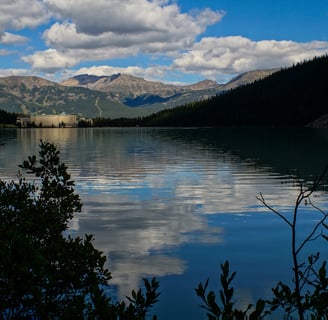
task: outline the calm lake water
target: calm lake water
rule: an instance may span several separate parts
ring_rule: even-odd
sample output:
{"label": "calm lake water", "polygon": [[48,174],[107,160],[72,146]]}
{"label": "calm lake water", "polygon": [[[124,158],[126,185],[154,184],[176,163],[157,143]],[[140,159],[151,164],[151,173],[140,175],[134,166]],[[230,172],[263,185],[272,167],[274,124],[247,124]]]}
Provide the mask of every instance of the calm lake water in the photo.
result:
{"label": "calm lake water", "polygon": [[[140,285],[143,277],[156,276],[161,284],[160,301],[154,309],[161,319],[206,319],[205,313],[198,305],[202,302],[195,296],[194,287],[210,278],[210,287],[216,291],[219,279],[219,265],[229,258],[232,271],[238,271],[234,283],[236,297],[241,305],[271,296],[271,288],[280,280],[291,282],[290,232],[287,225],[261,205],[256,197],[261,191],[269,204],[288,215],[292,210],[298,190],[297,186],[291,176],[296,170],[304,183],[310,183],[314,177],[320,174],[328,160],[328,131],[316,129],[249,129],[244,128],[198,129],[162,129],[142,128],[68,129],[0,129],[0,179],[15,179],[19,165],[28,155],[37,154],[40,138],[56,143],[61,153],[61,160],[67,164],[83,203],[83,211],[76,215],[71,224],[71,232],[77,235],[94,234],[96,247],[105,253],[113,277],[111,294],[122,298]],[[308,207],[302,207],[302,216],[299,227],[299,236],[303,237],[319,216]],[[306,248],[304,255],[321,250],[323,259],[328,257],[328,244],[319,239]],[[327,209],[327,194],[319,191],[313,199],[321,209]]]}

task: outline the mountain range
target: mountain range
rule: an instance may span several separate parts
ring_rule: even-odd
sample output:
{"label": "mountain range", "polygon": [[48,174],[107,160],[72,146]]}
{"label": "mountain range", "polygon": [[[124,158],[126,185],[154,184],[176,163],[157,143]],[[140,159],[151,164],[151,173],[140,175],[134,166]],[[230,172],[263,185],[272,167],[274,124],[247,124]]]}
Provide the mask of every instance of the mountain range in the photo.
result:
{"label": "mountain range", "polygon": [[0,109],[9,112],[24,114],[34,113],[43,114],[73,113],[88,118],[105,117],[103,118],[139,117],[149,115],[164,109],[169,109],[192,102],[202,101],[232,89],[266,77],[274,73],[280,69],[269,69],[252,71],[239,75],[226,84],[219,84],[215,81],[205,80],[189,85],[174,85],[155,81],[151,81],[125,74],[117,74],[108,76],[78,75],[58,83],[34,76],[13,76],[0,78]]}
{"label": "mountain range", "polygon": [[[327,80],[328,66],[328,54],[321,57],[316,57],[311,60],[298,63],[291,67],[282,69],[263,79],[236,88],[202,101],[184,105],[171,109],[164,110],[140,119],[136,119],[134,124],[130,118],[128,125],[150,126],[206,127],[233,126],[251,126],[320,127],[328,127],[328,117],[327,100],[328,84]],[[110,125],[122,125],[124,119],[114,119]]]}

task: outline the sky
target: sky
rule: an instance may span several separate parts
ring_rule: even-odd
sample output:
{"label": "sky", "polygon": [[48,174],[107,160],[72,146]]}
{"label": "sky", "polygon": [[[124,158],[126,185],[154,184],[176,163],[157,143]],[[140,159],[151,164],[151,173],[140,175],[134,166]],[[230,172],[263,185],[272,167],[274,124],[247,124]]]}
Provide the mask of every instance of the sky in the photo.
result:
{"label": "sky", "polygon": [[299,62],[328,53],[328,0],[250,0],[246,1],[242,0],[0,0],[0,76],[19,75],[32,75],[58,81],[80,74],[107,75],[125,73],[146,79],[169,83],[186,84],[208,79],[223,83],[244,72],[259,69],[287,67]]}

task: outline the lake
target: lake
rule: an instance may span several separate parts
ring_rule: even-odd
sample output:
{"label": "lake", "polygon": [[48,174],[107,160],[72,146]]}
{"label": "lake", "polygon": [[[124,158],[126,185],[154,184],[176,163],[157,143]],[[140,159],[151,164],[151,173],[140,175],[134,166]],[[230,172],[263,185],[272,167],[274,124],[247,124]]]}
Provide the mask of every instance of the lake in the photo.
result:
{"label": "lake", "polygon": [[[234,281],[235,294],[239,307],[258,299],[271,297],[271,288],[280,280],[287,282],[291,281],[290,230],[286,224],[262,205],[256,197],[261,192],[269,204],[287,215],[291,214],[298,191],[298,187],[292,175],[297,174],[306,185],[322,172],[328,160],[328,131],[320,129],[244,128],[190,128],[184,129],[128,128],[44,129],[0,129],[0,179],[14,179],[20,163],[29,155],[37,154],[40,139],[55,143],[60,151],[61,159],[66,165],[76,183],[76,190],[83,202],[82,212],[76,215],[70,224],[70,232],[76,235],[94,234],[96,247],[107,256],[109,268],[113,276],[110,294],[122,298],[142,284],[141,278],[156,276],[161,285],[160,301],[154,309],[160,319],[206,319],[205,312],[199,306],[201,302],[194,290],[200,282],[205,282],[209,277],[211,289],[217,290],[220,264],[229,259],[232,271],[238,272]],[[299,223],[300,239],[318,218],[318,214],[305,205]],[[305,248],[304,256],[320,250],[323,258],[328,256],[328,247],[326,241],[318,239]],[[327,210],[327,194],[320,190],[313,199],[320,208]]]}

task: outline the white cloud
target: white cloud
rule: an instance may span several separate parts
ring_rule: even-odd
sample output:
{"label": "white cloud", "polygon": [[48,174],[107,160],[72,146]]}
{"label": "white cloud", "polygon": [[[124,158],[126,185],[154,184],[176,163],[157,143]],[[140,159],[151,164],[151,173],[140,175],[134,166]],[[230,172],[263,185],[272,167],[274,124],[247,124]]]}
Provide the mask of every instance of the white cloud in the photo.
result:
{"label": "white cloud", "polygon": [[60,70],[71,67],[79,63],[79,59],[62,54],[54,49],[47,49],[49,50],[35,52],[34,54],[24,57],[23,56],[23,61],[30,64],[34,70],[37,70],[48,73],[54,73]]}
{"label": "white cloud", "polygon": [[198,34],[204,31],[207,26],[217,22],[222,18],[223,13],[218,12],[214,12],[208,9],[200,13],[196,16],[181,13],[177,5],[168,1],[128,0],[123,1],[119,0],[101,0],[97,1],[91,0],[45,0],[46,4],[53,12],[58,14],[64,20],[71,20],[76,26],[77,32],[96,36],[107,32],[125,35],[128,34],[144,34],[148,32],[168,33],[172,33],[173,30],[179,33],[188,29],[190,33],[194,33]]}
{"label": "white cloud", "polygon": [[[237,74],[255,69],[287,66],[328,52],[328,42],[315,41],[303,43],[269,40],[255,41],[241,36],[221,37],[206,37],[195,44],[195,39],[204,33],[208,27],[220,21],[226,14],[222,11],[214,11],[210,9],[196,10],[185,13],[181,11],[177,1],[170,0],[16,0],[1,0],[0,5],[0,44],[8,46],[26,42],[30,40],[18,32],[24,29],[37,27],[53,18],[55,22],[44,31],[42,35],[47,47],[45,51],[37,51],[22,58],[24,62],[30,64],[33,70],[47,73],[70,72],[68,69],[82,62],[101,61],[108,62],[112,59],[126,58],[140,54],[157,57],[166,56],[167,66],[163,66],[115,68],[107,66],[94,67],[87,69],[88,73],[96,72],[110,74],[119,72],[131,74],[149,79],[164,79],[169,74],[192,74],[215,80],[228,79]],[[0,56],[18,53],[3,46],[0,51]],[[173,57],[173,63],[169,65]]]}
{"label": "white cloud", "polygon": [[2,0],[0,4],[1,15],[0,16],[0,33],[4,32],[7,29],[12,29],[19,30],[25,28],[33,28],[43,23],[48,19],[48,15],[46,9],[42,0]]}
{"label": "white cloud", "polygon": [[[30,28],[34,28],[46,22],[49,18],[49,16],[42,0],[0,0],[0,44],[9,47],[16,44],[23,44],[30,40],[26,37],[19,34],[19,31]],[[0,56],[17,54],[19,51],[7,49],[0,49]],[[13,29],[18,32],[13,33]],[[6,31],[10,29],[10,32]]]}
{"label": "white cloud", "polygon": [[194,44],[190,50],[181,56],[175,59],[172,68],[187,73],[199,73],[208,78],[215,79],[229,75],[235,75],[244,72],[257,69],[280,67],[289,66],[295,63],[328,53],[328,42],[324,42],[316,41],[304,43],[299,43],[291,41],[285,41],[265,40],[256,42],[244,37],[237,36],[216,38],[212,37],[204,38],[199,42]]}
{"label": "white cloud", "polygon": [[209,9],[193,14],[181,13],[178,6],[167,1],[128,0],[124,1],[117,0],[103,1],[80,0],[78,4],[74,1],[60,0],[46,0],[47,6],[62,19],[62,22],[57,22],[44,32],[43,37],[47,45],[72,57],[78,57],[82,61],[92,61],[126,57],[135,55],[139,53],[150,54],[159,54],[164,53],[168,55],[187,49],[191,46],[197,36],[205,31],[208,25],[218,22],[223,16],[224,12],[215,12]]}
{"label": "white cloud", "polygon": [[215,12],[209,9],[194,13],[181,13],[179,8],[174,2],[157,0],[152,1],[142,0],[102,0],[98,1],[88,0],[45,0],[44,3],[51,14],[59,20],[43,32],[43,38],[50,49],[36,52],[23,58],[25,62],[31,64],[33,69],[37,69],[43,72],[56,72],[62,69],[70,67],[84,61],[101,61],[132,56],[140,54],[155,54],[176,55],[179,51],[189,49],[197,36],[205,31],[208,25],[218,22],[223,16],[224,12]]}
{"label": "white cloud", "polygon": [[10,68],[8,69],[0,69],[0,77],[15,76],[29,76],[31,75],[31,71],[28,69],[22,69]]}
{"label": "white cloud", "polygon": [[154,66],[147,68],[134,67],[118,68],[107,66],[97,66],[78,69],[75,74],[85,73],[99,75],[108,75],[116,73],[124,73],[147,78],[151,80],[158,79],[162,79],[176,71],[189,74],[202,74],[204,78],[216,80],[220,82],[228,80],[236,75],[247,71],[259,69],[287,67],[295,63],[328,53],[328,42],[322,42],[316,41],[305,43],[299,43],[291,41],[285,41],[265,40],[256,42],[244,37],[238,36],[217,38],[212,37],[206,38],[197,43],[187,52],[176,58],[171,66]]}
{"label": "white cloud", "polygon": [[23,36],[18,35],[6,32],[4,32],[4,33],[0,35],[0,43],[5,45],[19,43],[23,43],[28,41],[28,38],[27,38]]}
{"label": "white cloud", "polygon": [[[256,42],[240,36],[213,38],[205,38],[195,44],[190,50],[176,58],[171,66],[155,65],[148,67],[131,66],[125,67],[114,67],[107,65],[84,67],[70,73],[75,75],[80,74],[109,75],[117,73],[123,73],[141,77],[150,80],[156,80],[164,81],[168,78],[175,78],[175,72],[189,74],[200,74],[205,78],[216,80],[220,82],[224,82],[236,75],[251,70],[289,66],[295,63],[328,53],[328,42],[321,42],[317,41],[305,43],[299,43],[291,41],[283,41],[265,40]],[[82,60],[101,60],[107,58],[116,56],[118,52],[121,57],[127,56],[130,51],[124,48],[111,49],[104,47],[96,50],[76,49],[70,49],[65,53],[52,49],[43,52],[39,52],[24,58],[24,61],[31,64],[33,68],[46,72],[56,72],[60,70],[69,68],[77,64]]]}

